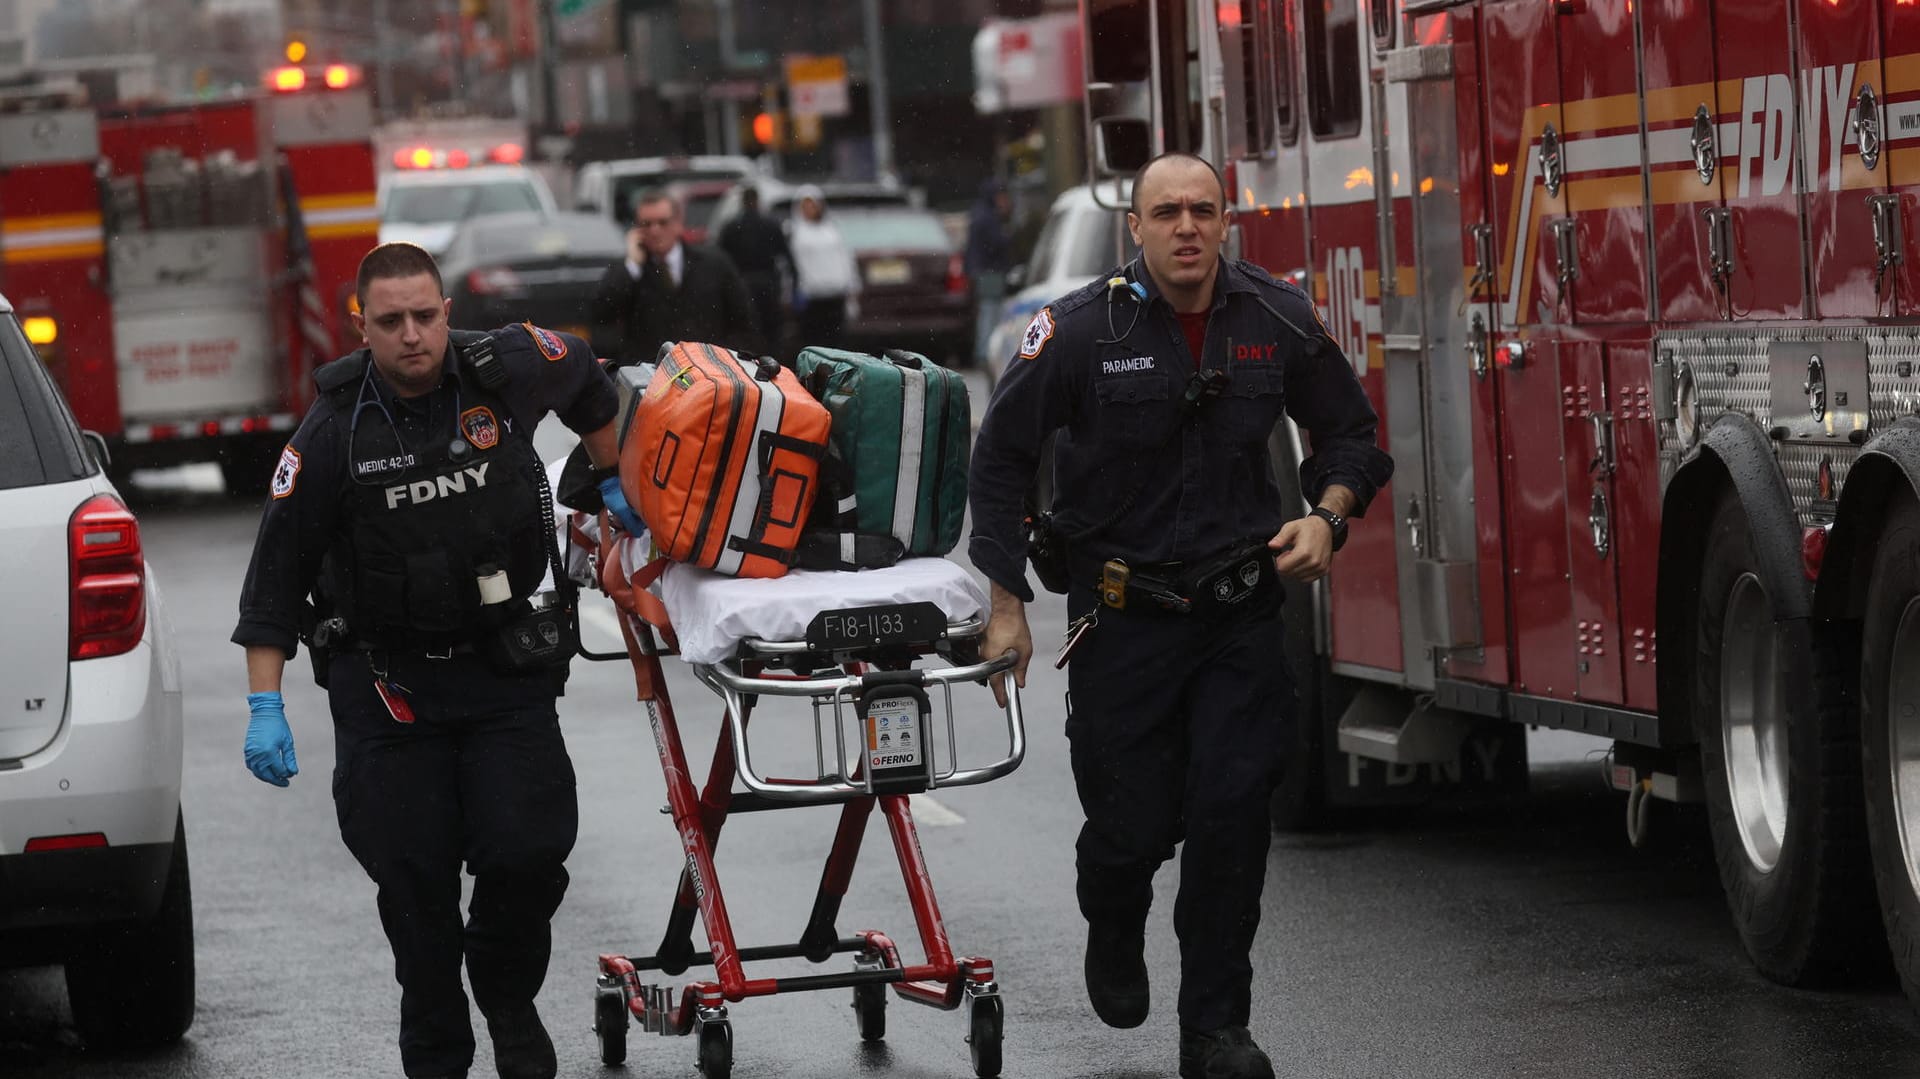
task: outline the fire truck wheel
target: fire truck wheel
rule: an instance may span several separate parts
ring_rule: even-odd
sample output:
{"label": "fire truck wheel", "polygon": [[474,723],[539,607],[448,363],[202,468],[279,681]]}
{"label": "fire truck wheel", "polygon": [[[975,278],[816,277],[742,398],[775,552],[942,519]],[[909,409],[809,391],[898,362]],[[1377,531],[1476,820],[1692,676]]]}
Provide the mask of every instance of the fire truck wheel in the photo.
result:
{"label": "fire truck wheel", "polygon": [[1873,564],[1862,631],[1861,664],[1861,733],[1867,831],[1880,908],[1893,963],[1909,999],[1920,1006],[1920,563],[1920,502],[1907,492],[1888,508]]}
{"label": "fire truck wheel", "polygon": [[1861,955],[1873,955],[1870,889],[1866,886],[1864,836],[1858,803],[1859,763],[1858,726],[1839,688],[1846,666],[1829,634],[1814,635],[1804,619],[1777,623],[1745,510],[1734,492],[1721,498],[1706,536],[1696,622],[1692,708],[1700,749],[1716,862],[1736,928],[1759,971],[1774,981],[1790,985],[1830,984],[1859,973]]}
{"label": "fire truck wheel", "polygon": [[1344,695],[1335,694],[1337,680],[1331,675],[1325,658],[1314,651],[1314,610],[1311,586],[1288,580],[1282,616],[1287,625],[1287,661],[1295,692],[1293,723],[1281,776],[1270,805],[1272,826],[1280,832],[1314,832],[1335,826],[1339,814],[1328,805],[1328,774],[1326,741],[1339,712],[1329,712],[1330,696],[1343,696],[1338,705],[1344,708]]}

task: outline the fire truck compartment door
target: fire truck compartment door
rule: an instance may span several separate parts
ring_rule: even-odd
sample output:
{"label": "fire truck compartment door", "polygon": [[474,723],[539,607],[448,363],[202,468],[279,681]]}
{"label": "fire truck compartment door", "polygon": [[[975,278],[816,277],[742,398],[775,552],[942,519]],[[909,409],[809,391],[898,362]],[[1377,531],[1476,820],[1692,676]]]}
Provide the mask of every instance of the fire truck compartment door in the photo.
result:
{"label": "fire truck compartment door", "polygon": [[1431,690],[1435,674],[1429,642],[1431,638],[1429,614],[1422,605],[1425,598],[1416,566],[1432,547],[1429,519],[1432,515],[1427,467],[1422,341],[1417,337],[1388,336],[1383,349],[1386,405],[1385,412],[1389,449],[1395,460],[1395,480],[1389,487],[1395,524],[1395,550],[1405,686]]}
{"label": "fire truck compartment door", "polygon": [[108,245],[113,305],[116,362],[123,417],[142,420],[205,416],[269,408],[276,402],[279,386],[275,376],[272,317],[263,232],[247,229],[189,229],[115,236]]}

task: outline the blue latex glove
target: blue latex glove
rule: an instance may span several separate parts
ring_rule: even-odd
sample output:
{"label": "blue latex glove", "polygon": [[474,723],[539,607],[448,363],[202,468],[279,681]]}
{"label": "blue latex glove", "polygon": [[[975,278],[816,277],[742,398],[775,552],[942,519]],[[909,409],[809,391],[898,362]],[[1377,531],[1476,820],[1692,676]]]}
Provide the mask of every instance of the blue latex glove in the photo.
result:
{"label": "blue latex glove", "polygon": [[621,487],[619,477],[615,475],[604,478],[598,485],[598,490],[602,498],[603,504],[610,515],[632,536],[640,536],[645,530],[645,525],[628,503]]}
{"label": "blue latex glove", "polygon": [[285,716],[282,695],[278,692],[249,693],[247,699],[251,714],[244,745],[245,761],[251,772],[262,781],[281,787],[287,787],[291,777],[299,773],[292,734]]}

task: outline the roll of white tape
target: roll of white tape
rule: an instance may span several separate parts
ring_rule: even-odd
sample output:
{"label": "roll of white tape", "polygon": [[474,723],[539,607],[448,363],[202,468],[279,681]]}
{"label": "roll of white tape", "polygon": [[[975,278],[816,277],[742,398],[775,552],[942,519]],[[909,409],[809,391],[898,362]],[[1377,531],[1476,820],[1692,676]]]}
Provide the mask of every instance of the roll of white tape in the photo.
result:
{"label": "roll of white tape", "polygon": [[497,571],[477,578],[481,603],[485,605],[504,603],[512,598],[511,586],[507,574],[503,571]]}

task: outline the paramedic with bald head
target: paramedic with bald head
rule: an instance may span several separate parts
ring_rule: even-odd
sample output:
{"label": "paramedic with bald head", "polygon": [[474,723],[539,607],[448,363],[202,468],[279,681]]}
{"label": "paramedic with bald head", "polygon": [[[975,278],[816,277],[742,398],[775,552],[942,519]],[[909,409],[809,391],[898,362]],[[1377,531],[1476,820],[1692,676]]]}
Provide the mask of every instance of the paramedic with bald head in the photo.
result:
{"label": "paramedic with bald head", "polygon": [[[1203,158],[1174,153],[1151,160],[1135,177],[1127,223],[1140,255],[1101,280],[1053,302],[1034,316],[983,418],[970,470],[971,560],[991,581],[992,605],[983,651],[1018,653],[1012,680],[1021,685],[1034,647],[1025,613],[1029,543],[1023,522],[1044,439],[1057,432],[1053,514],[1040,519],[1034,569],[1069,600],[1067,733],[1076,787],[1086,818],[1077,843],[1077,895],[1089,928],[1084,972],[1092,1008],[1111,1027],[1138,1027],[1150,1012],[1150,986],[1142,949],[1155,872],[1184,843],[1173,917],[1181,948],[1179,1074],[1185,1079],[1271,1079],[1273,1066],[1250,1035],[1252,958],[1269,842],[1269,808],[1294,720],[1278,577],[1312,582],[1330,571],[1350,525],[1391,475],[1392,461],[1377,445],[1377,419],[1346,357],[1325,332],[1307,295],[1250,263],[1221,257],[1230,208],[1219,175]],[[1311,438],[1300,476],[1312,513],[1289,521],[1268,451],[1269,436],[1286,414]]]}

